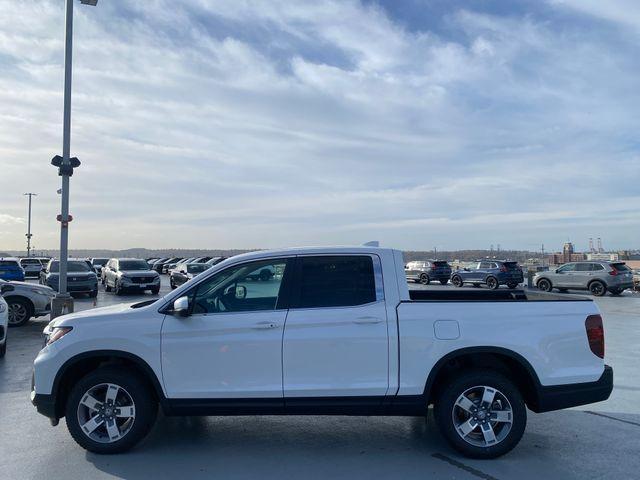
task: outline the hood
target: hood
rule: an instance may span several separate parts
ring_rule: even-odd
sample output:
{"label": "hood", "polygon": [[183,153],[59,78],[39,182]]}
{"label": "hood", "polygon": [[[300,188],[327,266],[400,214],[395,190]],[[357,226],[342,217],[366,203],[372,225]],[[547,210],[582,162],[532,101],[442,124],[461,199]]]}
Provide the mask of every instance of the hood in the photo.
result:
{"label": "hood", "polygon": [[30,289],[43,291],[43,293],[50,293],[55,295],[55,292],[51,287],[43,285],[26,282],[16,281],[12,281],[10,282],[6,282],[14,286],[25,287]]}
{"label": "hood", "polygon": [[49,323],[48,327],[61,326],[68,325],[72,326],[80,322],[96,320],[109,315],[118,314],[129,312],[134,312],[137,310],[130,307],[141,302],[132,302],[128,303],[118,304],[104,307],[94,308],[68,314],[58,317]]}

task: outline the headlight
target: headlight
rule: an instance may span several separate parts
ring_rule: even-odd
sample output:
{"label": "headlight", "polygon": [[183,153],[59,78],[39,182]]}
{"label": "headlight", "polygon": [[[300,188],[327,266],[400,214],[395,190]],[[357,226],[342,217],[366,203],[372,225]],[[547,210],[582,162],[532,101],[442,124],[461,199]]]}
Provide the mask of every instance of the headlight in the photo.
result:
{"label": "headlight", "polygon": [[48,337],[45,345],[49,345],[53,343],[61,338],[67,334],[72,330],[72,327],[53,327],[51,332]]}

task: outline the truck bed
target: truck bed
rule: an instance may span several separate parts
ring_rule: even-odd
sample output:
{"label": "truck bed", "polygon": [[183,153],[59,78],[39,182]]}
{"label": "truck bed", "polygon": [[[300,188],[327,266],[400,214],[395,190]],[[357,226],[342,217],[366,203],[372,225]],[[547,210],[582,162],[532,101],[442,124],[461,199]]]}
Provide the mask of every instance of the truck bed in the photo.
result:
{"label": "truck bed", "polygon": [[576,295],[558,294],[541,292],[536,290],[532,290],[514,289],[516,290],[504,289],[491,290],[483,289],[457,289],[435,288],[426,290],[409,290],[409,297],[412,302],[513,302],[540,301],[592,301],[591,299]]}

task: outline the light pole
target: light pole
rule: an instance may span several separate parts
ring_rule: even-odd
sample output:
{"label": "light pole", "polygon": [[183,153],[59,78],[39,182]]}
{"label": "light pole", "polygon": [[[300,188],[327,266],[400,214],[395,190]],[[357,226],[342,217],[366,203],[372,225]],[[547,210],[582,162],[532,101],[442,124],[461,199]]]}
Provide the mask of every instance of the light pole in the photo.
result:
{"label": "light pole", "polygon": [[[73,169],[79,166],[80,162],[75,158],[70,158],[71,108],[72,59],[73,21],[73,0],[65,0],[65,49],[64,58],[65,64],[64,73],[63,128],[63,157],[55,156],[51,163],[59,168],[59,174],[62,178],[61,199],[61,214],[57,217],[61,224],[60,233],[59,286],[57,295],[52,304],[52,311],[51,318],[60,315],[66,306],[68,311],[73,311],[73,299],[67,292],[68,229],[71,218],[69,214],[69,187],[70,177],[73,173]],[[98,0],[80,0],[81,4],[95,6]]]}
{"label": "light pole", "polygon": [[29,197],[28,204],[28,231],[26,235],[27,239],[27,257],[30,257],[31,245],[31,240],[32,236],[31,231],[31,221],[32,201],[32,197],[38,195],[35,193],[24,193],[23,195]]}

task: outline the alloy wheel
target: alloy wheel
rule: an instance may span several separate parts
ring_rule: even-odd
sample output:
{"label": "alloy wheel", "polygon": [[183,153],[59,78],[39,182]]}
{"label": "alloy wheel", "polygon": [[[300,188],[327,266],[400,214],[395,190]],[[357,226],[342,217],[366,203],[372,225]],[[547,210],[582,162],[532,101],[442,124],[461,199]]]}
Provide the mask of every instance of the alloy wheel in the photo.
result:
{"label": "alloy wheel", "polygon": [[20,303],[10,303],[8,311],[8,321],[9,325],[15,325],[20,324],[26,321],[28,314],[27,308],[24,304]]}
{"label": "alloy wheel", "polygon": [[77,408],[77,418],[82,432],[93,441],[101,443],[113,443],[124,437],[131,429],[135,421],[136,415],[135,404],[130,394],[123,387],[110,383],[103,383],[91,387],[82,397]]}
{"label": "alloy wheel", "polygon": [[511,405],[505,395],[497,389],[487,386],[474,386],[464,391],[458,398],[452,409],[452,419],[455,430],[465,442],[478,447],[487,447],[498,444],[506,438],[511,430],[513,423],[513,411]]}

